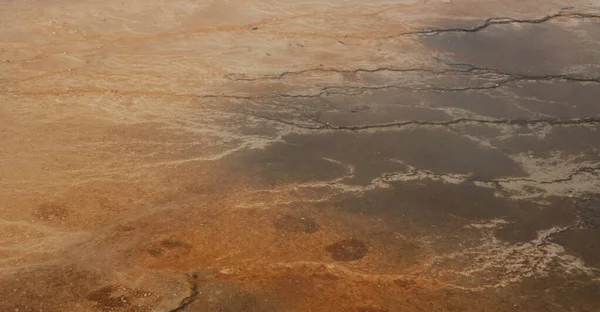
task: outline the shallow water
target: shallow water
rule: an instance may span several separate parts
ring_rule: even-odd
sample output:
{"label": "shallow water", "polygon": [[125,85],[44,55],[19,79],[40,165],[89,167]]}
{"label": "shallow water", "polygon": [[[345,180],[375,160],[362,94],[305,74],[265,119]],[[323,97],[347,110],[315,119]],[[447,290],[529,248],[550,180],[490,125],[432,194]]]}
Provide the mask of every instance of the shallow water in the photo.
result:
{"label": "shallow water", "polygon": [[588,311],[600,311],[600,155],[600,56],[600,8],[574,0],[568,9],[561,1],[335,1],[331,2],[279,1],[33,1],[0,1],[0,233],[0,311]]}

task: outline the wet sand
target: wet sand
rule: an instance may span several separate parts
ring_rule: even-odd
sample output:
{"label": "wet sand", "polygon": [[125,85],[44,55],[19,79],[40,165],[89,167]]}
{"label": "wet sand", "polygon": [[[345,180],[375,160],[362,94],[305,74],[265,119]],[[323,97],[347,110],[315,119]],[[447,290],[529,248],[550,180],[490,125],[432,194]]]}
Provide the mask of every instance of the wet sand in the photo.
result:
{"label": "wet sand", "polygon": [[133,1],[7,0],[0,4],[0,311],[357,311],[600,311],[600,5],[587,1],[527,1],[266,1]]}

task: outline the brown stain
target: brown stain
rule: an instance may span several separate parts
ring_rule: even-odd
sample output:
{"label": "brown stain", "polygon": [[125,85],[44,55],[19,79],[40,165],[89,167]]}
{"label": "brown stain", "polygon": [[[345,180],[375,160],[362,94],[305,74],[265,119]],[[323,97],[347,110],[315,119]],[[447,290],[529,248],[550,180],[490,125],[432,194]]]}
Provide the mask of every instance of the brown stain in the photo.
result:
{"label": "brown stain", "polygon": [[147,248],[147,251],[152,257],[177,258],[188,255],[192,249],[192,245],[183,242],[171,240],[164,240],[157,243],[151,244],[151,246]]}
{"label": "brown stain", "polygon": [[93,288],[98,287],[100,278],[98,274],[71,266],[64,267],[56,266],[42,266],[42,267],[23,270],[16,274],[0,279],[0,293],[5,295],[0,302],[0,311],[38,311],[40,310],[52,312],[75,310],[78,304],[86,305],[86,295],[91,292]]}
{"label": "brown stain", "polygon": [[161,298],[153,293],[138,289],[131,289],[114,285],[110,285],[95,290],[88,294],[86,298],[93,303],[95,308],[102,311],[113,311],[136,312],[151,312]]}
{"label": "brown stain", "polygon": [[326,247],[325,250],[331,253],[331,256],[333,260],[346,262],[359,260],[363,258],[367,255],[368,248],[366,244],[358,239],[351,238],[339,241]]}
{"label": "brown stain", "polygon": [[305,216],[300,216],[286,215],[281,217],[274,221],[274,227],[280,230],[285,231],[296,233],[304,233],[309,234],[314,233],[319,230],[320,227],[313,218]]}
{"label": "brown stain", "polygon": [[[318,260],[326,255],[318,247],[326,245],[325,241],[331,234],[320,230],[314,218],[307,217],[303,220],[299,217],[290,218],[287,214],[280,215],[272,210],[253,209],[233,210],[225,208],[218,210],[209,207],[180,215],[166,214],[164,224],[153,218],[147,222],[149,227],[160,228],[162,233],[155,239],[151,233],[141,239],[150,243],[141,242],[141,248],[130,246],[133,250],[131,256],[137,265],[157,269],[195,270],[199,268],[229,266],[238,263],[264,263],[295,260],[297,254],[303,254],[308,258]],[[278,222],[279,228],[273,223]]]}
{"label": "brown stain", "polygon": [[203,293],[192,303],[188,309],[192,311],[227,312],[236,312],[234,311],[246,312],[273,311],[269,308],[270,303],[259,296],[258,291],[247,290],[234,283],[230,284],[224,283],[209,283],[203,286]]}
{"label": "brown stain", "polygon": [[154,293],[142,289],[126,287],[122,285],[107,285],[103,283],[101,275],[93,271],[80,268],[76,266],[59,266],[47,265],[21,270],[16,274],[0,279],[0,293],[9,295],[0,300],[0,311],[22,311],[29,312],[46,311],[50,312],[73,311],[104,311],[127,312],[148,312],[153,310],[161,300],[161,297]]}
{"label": "brown stain", "polygon": [[[320,269],[297,266],[278,269],[270,268],[251,270],[232,271],[207,278],[204,283],[206,289],[188,309],[192,311],[234,311],[239,308],[243,311],[357,311],[364,309],[413,312],[427,310],[460,311],[466,307],[475,310],[484,310],[492,303],[496,311],[514,311],[516,306],[528,311],[550,307],[548,301],[555,297],[566,298],[562,291],[554,288],[565,279],[531,281],[532,288],[523,288],[512,286],[495,290],[478,291],[457,289],[430,281],[415,281],[416,285],[401,277],[404,282],[399,284],[396,279],[387,279],[368,274],[361,275],[348,272],[344,273],[332,271],[341,278],[334,280],[323,280],[306,273]],[[581,302],[583,307],[590,308],[598,305],[590,301],[589,294],[598,288],[591,288],[575,283],[572,294],[578,298],[587,298]],[[535,293],[534,288],[548,289],[548,294],[533,299],[525,299],[516,295]]]}
{"label": "brown stain", "polygon": [[357,312],[389,312],[389,310],[387,309],[372,307],[360,307],[362,308],[358,308]]}
{"label": "brown stain", "polygon": [[122,295],[113,295],[113,292],[115,292],[116,288],[112,286],[107,286],[94,291],[87,295],[87,299],[96,303],[99,308],[103,310],[115,310],[125,308],[129,306],[131,304],[127,301],[131,299],[126,296]]}
{"label": "brown stain", "polygon": [[59,204],[53,203],[46,203],[37,207],[34,212],[34,216],[39,220],[51,222],[62,221],[66,220],[70,214],[68,209],[63,206]]}
{"label": "brown stain", "polygon": [[416,282],[412,280],[407,280],[399,279],[394,281],[395,284],[402,288],[408,289],[409,288],[415,287],[417,284]]}

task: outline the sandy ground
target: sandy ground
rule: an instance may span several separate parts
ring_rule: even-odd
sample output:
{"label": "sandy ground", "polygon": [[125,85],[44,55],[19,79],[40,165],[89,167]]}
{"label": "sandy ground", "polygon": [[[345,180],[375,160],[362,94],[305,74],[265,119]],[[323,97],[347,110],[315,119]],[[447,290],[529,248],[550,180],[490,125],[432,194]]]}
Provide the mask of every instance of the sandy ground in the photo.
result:
{"label": "sandy ground", "polygon": [[283,1],[0,0],[0,311],[354,311],[358,312],[469,311],[600,311],[600,3],[596,1],[387,0]]}

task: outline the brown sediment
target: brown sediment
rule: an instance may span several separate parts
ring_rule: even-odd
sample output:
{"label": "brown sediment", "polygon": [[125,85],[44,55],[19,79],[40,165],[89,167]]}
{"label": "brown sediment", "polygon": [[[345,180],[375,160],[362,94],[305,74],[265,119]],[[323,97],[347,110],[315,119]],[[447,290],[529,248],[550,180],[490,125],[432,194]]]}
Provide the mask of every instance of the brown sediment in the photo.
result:
{"label": "brown sediment", "polygon": [[5,2],[0,9],[0,236],[0,311],[378,311],[597,311],[598,303],[600,256],[595,241],[599,229],[598,192],[600,188],[598,84],[599,12],[581,0],[566,9],[558,0],[544,3],[461,1],[424,3],[416,1],[307,3],[302,1],[197,3],[193,1],[105,3],[62,1]]}
{"label": "brown sediment", "polygon": [[368,249],[367,245],[361,241],[353,238],[348,239],[344,239],[326,247],[326,250],[331,253],[332,260],[340,261],[353,261],[361,259],[366,256]]}

